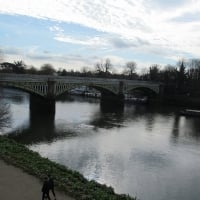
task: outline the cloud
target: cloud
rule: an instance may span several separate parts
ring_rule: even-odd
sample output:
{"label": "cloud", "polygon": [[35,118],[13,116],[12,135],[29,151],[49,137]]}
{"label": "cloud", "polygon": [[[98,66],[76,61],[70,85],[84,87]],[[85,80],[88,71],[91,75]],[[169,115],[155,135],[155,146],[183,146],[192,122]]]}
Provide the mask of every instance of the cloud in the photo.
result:
{"label": "cloud", "polygon": [[114,34],[104,33],[103,35],[101,34],[94,36],[85,36],[85,35],[77,37],[70,35],[65,34],[65,32],[61,27],[57,26],[53,26],[53,27],[48,28],[55,34],[54,39],[58,41],[68,43],[81,45],[90,47],[91,48],[100,48],[104,49],[109,48],[117,48],[121,49],[122,48],[129,48],[141,46],[145,45],[149,45],[150,43],[142,38],[136,37],[132,39],[127,39],[121,36]]}
{"label": "cloud", "polygon": [[64,35],[61,36],[59,35],[58,35],[53,38],[59,41],[69,43],[83,45],[89,46],[94,48],[95,47],[100,47],[107,46],[106,40],[102,38],[97,36],[92,38],[80,39],[74,38],[70,36]]}
{"label": "cloud", "polygon": [[50,28],[49,26],[50,31],[59,33],[60,34],[61,34],[65,31],[63,29],[58,26],[51,26]]}
{"label": "cloud", "polygon": [[33,65],[39,68],[42,64],[47,63],[52,63],[53,65],[56,69],[61,68],[69,68],[77,70],[81,69],[79,68],[85,66],[93,67],[95,63],[96,62],[100,60],[100,57],[96,56],[90,56],[86,57],[79,54],[67,54],[57,53],[57,54],[46,51],[40,52],[38,48],[37,47],[33,47],[29,50],[21,48],[9,47],[5,47],[7,48],[2,48],[4,53],[7,55],[5,60],[9,62],[13,62],[18,60],[22,60],[28,65]]}
{"label": "cloud", "polygon": [[127,39],[120,37],[113,37],[115,38],[111,38],[110,40],[114,47],[119,48],[125,48],[140,47],[146,45],[150,45],[150,43],[149,42],[142,39],[138,37],[137,36],[134,40],[132,39]]}
{"label": "cloud", "polygon": [[68,34],[58,25],[50,28],[55,34],[54,39],[58,41],[68,43],[103,49],[110,48],[134,48],[134,50],[140,52],[144,51],[148,53],[170,57],[174,57],[174,53],[197,56],[200,56],[199,42],[200,28],[195,28],[200,25],[199,15],[200,11],[200,1],[194,0],[171,0],[167,1],[163,0],[139,0],[135,1],[127,0],[95,0],[86,0],[82,1],[78,0],[39,0],[30,1],[24,0],[0,0],[0,13],[5,13],[29,16],[42,19],[49,19],[58,22],[64,22],[82,25],[106,34],[103,35],[90,37],[79,37]]}
{"label": "cloud", "polygon": [[108,49],[108,48],[111,49],[133,48],[140,47],[144,45],[149,45],[149,42],[139,38],[135,38],[134,40],[128,39],[123,38],[118,36],[111,37],[110,35],[104,36],[103,37],[97,36],[88,38],[88,37],[77,38],[70,36],[65,35],[61,34],[63,35],[56,35],[54,38],[55,40],[68,43],[81,45],[86,46],[93,49],[95,48]]}
{"label": "cloud", "polygon": [[83,57],[82,55],[76,54],[60,54],[62,53],[57,54],[48,52],[48,54],[43,52],[37,52],[39,51],[31,52],[30,51],[25,54],[26,59],[30,59],[35,60],[46,62],[51,62],[55,61],[64,63],[68,64],[76,61],[77,62],[88,63],[88,62],[87,58]]}
{"label": "cloud", "polygon": [[177,9],[175,8],[180,7],[186,4],[187,4],[188,0],[166,0],[168,1],[164,0],[149,0],[148,2],[151,6],[152,7],[159,9]]}
{"label": "cloud", "polygon": [[190,23],[196,23],[196,22],[200,24],[200,11],[195,13],[188,12],[190,13],[184,13],[184,14],[179,16],[172,19],[171,20],[175,22]]}
{"label": "cloud", "polygon": [[86,66],[90,68],[92,70],[94,70],[94,67],[97,62],[103,62],[108,58],[110,59],[114,69],[118,72],[122,71],[123,66],[126,61],[125,59],[119,56],[115,56],[111,54],[109,54],[105,56],[95,56],[91,55],[87,56],[84,56],[80,54],[65,54],[59,53],[57,54],[47,51],[40,52],[38,48],[37,47],[33,47],[29,50],[12,47],[7,47],[2,50],[7,54],[6,62],[12,62],[20,60],[22,60],[28,65],[33,65],[38,68],[42,66],[42,65],[46,63],[50,63],[57,69],[62,68],[68,70],[72,69],[75,70],[79,70],[83,67]]}
{"label": "cloud", "polygon": [[21,55],[25,52],[23,50],[19,48],[7,47],[2,47],[3,52],[4,54],[17,55]]}
{"label": "cloud", "polygon": [[75,0],[71,1],[67,0],[42,0],[44,1],[35,0],[30,3],[25,0],[11,0],[6,1],[0,0],[1,5],[0,10],[1,13],[6,13],[17,14],[35,17],[45,19],[49,19],[71,23],[75,23],[101,31],[111,33],[115,33],[120,35],[126,38],[131,38],[137,36],[140,34],[144,35],[154,30],[149,23],[149,17],[152,17],[148,13],[149,8],[145,8],[145,1],[139,0],[137,2],[133,2],[129,0],[121,0],[117,1],[113,0],[108,1],[104,0],[96,0],[98,1],[88,0],[83,1]]}

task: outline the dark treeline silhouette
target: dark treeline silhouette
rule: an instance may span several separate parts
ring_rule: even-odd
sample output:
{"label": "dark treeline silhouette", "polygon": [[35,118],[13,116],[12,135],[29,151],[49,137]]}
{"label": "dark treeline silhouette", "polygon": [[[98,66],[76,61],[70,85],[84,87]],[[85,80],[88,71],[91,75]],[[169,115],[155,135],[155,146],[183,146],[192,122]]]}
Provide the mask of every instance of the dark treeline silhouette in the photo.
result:
{"label": "dark treeline silhouette", "polygon": [[144,73],[140,75],[138,75],[140,80],[154,81],[163,83],[164,87],[164,94],[167,95],[184,95],[187,97],[200,97],[200,59],[191,59],[186,61],[183,59],[179,61],[178,61],[176,65],[166,65],[165,67],[161,68],[162,67],[156,64],[150,66],[148,70]]}
{"label": "dark treeline silhouette", "polygon": [[164,95],[184,95],[188,97],[200,97],[200,59],[191,59],[187,61],[183,59],[178,61],[176,65],[167,65],[163,67],[157,64],[153,64],[142,73],[140,74],[136,72],[137,64],[133,61],[127,62],[124,67],[124,70],[120,73],[116,73],[114,67],[109,59],[96,63],[93,70],[87,67],[83,67],[80,71],[61,69],[56,70],[51,64],[44,64],[38,69],[33,66],[28,66],[22,61],[15,61],[14,63],[4,62],[3,63],[1,58],[0,69],[0,73],[6,73],[29,74],[48,75],[71,76],[90,77],[113,78],[123,79],[138,80],[159,82],[163,83],[164,87]]}

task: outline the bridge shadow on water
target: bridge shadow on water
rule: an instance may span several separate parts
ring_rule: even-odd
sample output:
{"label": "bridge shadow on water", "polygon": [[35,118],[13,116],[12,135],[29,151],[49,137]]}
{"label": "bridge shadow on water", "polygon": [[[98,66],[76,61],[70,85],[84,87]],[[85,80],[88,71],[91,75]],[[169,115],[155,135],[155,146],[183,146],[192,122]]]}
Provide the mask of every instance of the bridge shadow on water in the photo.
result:
{"label": "bridge shadow on water", "polygon": [[20,132],[14,130],[12,133],[8,133],[8,137],[12,138],[18,142],[25,144],[29,144],[36,143],[44,141],[51,141],[57,136],[55,132],[55,116],[54,114],[50,115],[40,114],[42,113],[32,112],[30,111],[29,121],[29,125],[28,127],[23,129],[23,127]]}
{"label": "bridge shadow on water", "polygon": [[[19,130],[13,130],[12,132],[8,133],[8,137],[12,138],[19,142],[27,145],[40,143],[41,142],[45,142],[50,143],[56,140],[67,138],[77,137],[84,134],[90,134],[90,130],[94,134],[98,134],[98,129],[103,129],[122,128],[126,126],[134,126],[138,121],[142,121],[147,131],[155,131],[157,121],[161,119],[167,122],[172,121],[171,134],[171,139],[173,143],[177,143],[179,139],[183,134],[187,137],[189,137],[195,140],[200,140],[200,128],[199,124],[200,120],[199,118],[187,118],[183,117],[178,114],[179,108],[174,108],[165,106],[151,105],[127,105],[120,107],[110,104],[108,105],[103,103],[98,99],[92,100],[94,104],[99,103],[99,108],[91,115],[88,122],[83,122],[84,127],[89,127],[89,129],[82,129],[82,122],[73,124],[64,119],[62,122],[55,120],[55,114],[48,114],[48,115],[33,111],[30,110],[29,122],[29,126],[25,128],[23,127],[17,129]],[[76,99],[70,98],[64,101],[72,101],[85,102],[85,99],[81,98]],[[184,121],[184,127],[182,126]]]}
{"label": "bridge shadow on water", "polygon": [[119,106],[115,104],[110,103],[106,103],[98,98],[82,97],[84,96],[70,95],[66,94],[59,97],[57,100],[61,102],[77,102],[84,103],[86,102],[90,104],[99,104],[99,109],[93,116],[89,122],[89,126],[90,125],[94,126],[94,129],[101,128],[106,128],[121,127],[122,122],[123,124],[124,116],[124,104],[123,106]]}
{"label": "bridge shadow on water", "polygon": [[[37,110],[30,110],[29,119],[29,123],[28,127],[20,127],[16,130],[14,130],[6,135],[11,138],[19,142],[27,145],[40,143],[41,142],[50,142],[60,139],[70,137],[75,137],[81,134],[77,128],[78,124],[70,124],[66,121],[64,125],[64,129],[57,127],[56,129],[55,120],[55,113],[50,114],[46,114]],[[108,107],[104,105],[100,104],[100,108],[97,113],[93,114],[95,115],[91,117],[92,120],[88,122],[88,125],[92,125],[93,129],[94,130],[98,128],[107,128],[105,129],[116,127],[121,127],[124,119],[123,115],[124,111],[124,107],[118,108],[110,106]],[[73,99],[69,99],[66,101],[73,101]]]}
{"label": "bridge shadow on water", "polygon": [[100,104],[100,112],[94,116],[90,122],[90,124],[96,128],[104,128],[108,129],[112,128],[117,127],[119,128],[123,126],[124,118],[124,106],[118,107],[116,105],[112,105],[104,104],[102,101]]}

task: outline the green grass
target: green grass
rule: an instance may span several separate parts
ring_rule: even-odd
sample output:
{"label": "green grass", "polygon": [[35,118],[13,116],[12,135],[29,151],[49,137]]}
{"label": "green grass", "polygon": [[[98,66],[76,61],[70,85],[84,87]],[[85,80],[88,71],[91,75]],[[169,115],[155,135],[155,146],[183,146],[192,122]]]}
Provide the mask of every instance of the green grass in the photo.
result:
{"label": "green grass", "polygon": [[22,169],[26,172],[37,177],[42,180],[49,172],[54,178],[55,184],[59,190],[65,191],[69,195],[79,200],[136,200],[136,198],[133,198],[127,195],[121,194],[116,194],[112,188],[105,185],[100,184],[94,181],[89,181],[85,178],[78,172],[72,170],[62,165],[53,162],[46,158],[41,157],[39,154],[30,150],[26,147],[14,141],[3,136],[0,136],[0,158],[11,164],[12,164]]}

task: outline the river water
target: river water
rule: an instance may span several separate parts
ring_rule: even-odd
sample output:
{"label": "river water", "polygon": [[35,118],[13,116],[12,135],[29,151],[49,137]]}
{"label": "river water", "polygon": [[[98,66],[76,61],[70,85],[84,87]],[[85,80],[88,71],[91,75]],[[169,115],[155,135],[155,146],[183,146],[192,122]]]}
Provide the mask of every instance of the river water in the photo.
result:
{"label": "river water", "polygon": [[55,117],[50,116],[34,115],[29,111],[29,98],[28,94],[10,90],[4,90],[1,94],[1,99],[10,104],[10,127],[5,129],[1,134],[8,134],[16,140],[26,145],[31,149],[40,153],[43,157],[47,157],[56,162],[60,163],[80,172],[89,180],[93,179],[99,182],[113,187],[117,193],[124,193],[137,197],[142,200],[199,200],[200,194],[200,118],[183,117],[178,114],[180,108],[165,106],[158,106],[126,105],[123,110],[114,111],[103,108],[100,105],[99,100],[76,97],[67,97],[56,102],[56,112]]}

